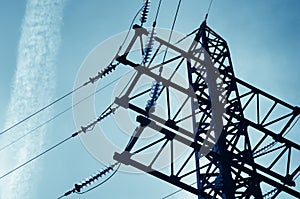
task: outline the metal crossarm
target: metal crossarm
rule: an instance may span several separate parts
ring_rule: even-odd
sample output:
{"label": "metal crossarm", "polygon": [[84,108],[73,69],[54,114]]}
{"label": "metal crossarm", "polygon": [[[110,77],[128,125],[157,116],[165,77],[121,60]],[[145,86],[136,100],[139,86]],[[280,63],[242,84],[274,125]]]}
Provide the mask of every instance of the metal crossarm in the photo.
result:
{"label": "metal crossarm", "polygon": [[[300,146],[286,137],[294,121],[300,114],[300,108],[289,104],[235,77],[229,49],[225,40],[205,24],[205,20],[196,33],[194,39],[188,49],[183,49],[160,38],[155,36],[157,49],[147,64],[137,60],[128,58],[134,45],[144,46],[144,40],[148,33],[145,29],[137,25],[134,26],[135,33],[124,54],[120,55],[117,59],[121,64],[133,67],[137,72],[125,94],[115,100],[116,104],[136,114],[136,119],[141,129],[138,134],[135,133],[123,153],[116,153],[114,158],[118,161],[135,167],[185,190],[195,194],[200,198],[262,198],[270,194],[275,198],[280,192],[284,192],[299,199],[300,193],[295,188],[295,178],[300,172],[300,166],[298,161]],[[166,116],[150,113],[144,109],[145,105],[138,104],[138,98],[142,99],[151,89],[136,91],[137,84],[145,77],[161,83],[162,88],[154,101],[158,104],[164,101],[168,112]],[[146,129],[159,132],[161,136],[147,143],[139,144],[141,141],[140,137]],[[183,67],[186,71],[186,76],[189,86],[185,87],[172,78]],[[172,107],[170,90],[175,91],[186,97],[177,107]],[[164,152],[168,153],[169,162],[168,169],[155,168]],[[179,161],[174,160],[176,147],[176,142],[184,145],[186,150]],[[138,155],[156,146],[157,151],[148,157],[148,162],[139,161]],[[216,98],[226,109],[222,115],[216,114]],[[159,58],[159,52],[166,48],[171,53],[162,62]],[[165,66],[171,66],[173,73],[168,77],[161,75]],[[190,108],[190,114],[179,119],[179,114],[184,115],[182,111],[189,104]],[[191,121],[192,125],[190,129],[181,126],[181,121]],[[191,176],[197,181],[196,186],[190,185]],[[268,186],[267,190],[261,188],[262,183]],[[218,127],[215,121],[221,121],[222,126]],[[213,62],[213,67],[208,64]],[[279,162],[283,166],[278,166]],[[193,165],[192,170],[189,165]]]}

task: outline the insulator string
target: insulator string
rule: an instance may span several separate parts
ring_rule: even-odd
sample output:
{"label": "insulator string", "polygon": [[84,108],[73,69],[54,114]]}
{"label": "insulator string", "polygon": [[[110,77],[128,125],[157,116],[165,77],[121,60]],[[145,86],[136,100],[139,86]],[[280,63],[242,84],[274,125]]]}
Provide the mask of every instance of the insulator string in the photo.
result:
{"label": "insulator string", "polygon": [[[89,178],[88,178],[82,182],[84,183],[75,184],[73,189],[68,191],[63,195],[57,198],[58,199],[60,199],[69,195],[73,193],[80,194],[84,194],[102,185],[114,176],[118,170],[121,165],[122,164],[118,162],[108,167],[102,171],[98,172],[98,174],[94,175],[93,175]],[[102,182],[95,186],[83,192],[81,192],[81,189],[85,186],[91,185],[94,182],[98,180],[104,175],[111,171],[117,164],[118,166],[112,174]]]}
{"label": "insulator string", "polygon": [[0,152],[4,150],[10,146],[16,143],[20,140],[21,140],[25,137],[29,135],[37,130],[42,127],[54,120],[65,113],[83,102],[89,98],[93,96],[99,92],[103,90],[114,83],[119,80],[124,76],[130,73],[131,71],[128,72],[120,76],[114,80],[108,83],[91,94],[82,99],[73,105],[71,106],[59,113],[49,119],[31,130],[26,133],[18,138],[17,138],[8,144],[0,148]]}
{"label": "insulator string", "polygon": [[[273,195],[274,197],[274,193],[275,195],[276,191],[278,191],[278,189],[276,186],[275,188],[267,192],[263,195],[263,199],[268,199],[272,197]],[[297,174],[299,175],[297,175],[293,178],[294,182],[300,175],[300,173]]]}
{"label": "insulator string", "polygon": [[[144,4],[138,11],[136,14],[133,18],[131,22],[126,35],[116,54],[117,56],[122,49],[125,44],[126,40],[127,40],[131,29],[137,17],[144,7]],[[113,62],[115,58],[112,60],[111,65],[112,63]]]}
{"label": "insulator string", "polygon": [[111,64],[99,72],[98,72],[96,76],[92,77],[89,77],[89,81],[88,81],[83,85],[86,85],[90,83],[94,84],[96,82],[100,79],[101,79],[116,69],[116,67],[120,64],[118,63],[116,64]]}
{"label": "insulator string", "polygon": [[143,24],[147,22],[149,12],[150,6],[151,1],[149,0],[145,0],[145,2],[141,12],[140,23],[141,21],[141,26],[143,26]]}
{"label": "insulator string", "polygon": [[149,37],[148,35],[148,40],[146,46],[144,50],[144,54],[142,62],[144,64],[148,63],[149,60],[153,50],[154,42],[155,30],[157,22],[158,15],[160,10],[162,0],[160,0],[158,6],[157,10],[156,11],[156,15],[154,21],[152,25],[152,27]]}
{"label": "insulator string", "polygon": [[263,147],[258,150],[254,152],[253,151],[253,156],[256,155],[261,154],[268,151],[269,150],[274,146],[276,145],[277,141],[272,141],[272,142]]}
{"label": "insulator string", "polygon": [[79,183],[77,183],[75,184],[75,188],[76,192],[81,192],[81,188],[82,189],[88,186],[89,186],[96,181],[97,181],[112,170],[113,170],[114,167],[118,164],[120,163],[116,163],[112,165],[100,171],[99,171],[95,174],[90,176],[89,178],[85,179]]}
{"label": "insulator string", "polygon": [[[7,132],[24,122],[41,112],[47,109],[63,99],[67,97],[80,89],[88,84],[87,82],[82,85],[57,99],[52,102],[44,107],[40,109],[28,116],[16,123],[7,128],[0,133],[0,135],[1,135]],[[129,35],[129,33],[134,22],[136,18],[143,8],[145,6],[143,5],[136,14],[133,19],[131,23],[127,33],[124,40],[120,46],[116,54],[116,55],[120,52],[124,45]],[[109,65],[109,66],[114,64],[113,63],[115,59],[115,57],[114,57]]]}
{"label": "insulator string", "polygon": [[148,38],[148,40],[146,46],[144,50],[144,57],[142,63],[143,61],[143,64],[149,63],[148,62],[151,56],[153,50],[154,42],[155,31],[155,27],[152,27],[152,29]]}
{"label": "insulator string", "polygon": [[[266,145],[254,152],[253,151],[253,155],[261,154],[267,152],[272,148],[277,145],[278,141],[274,141],[276,140],[273,141],[270,143]],[[291,132],[291,131],[297,123],[299,121],[300,117],[299,115],[298,117],[289,129],[284,133],[283,137],[287,135],[287,134]]]}
{"label": "insulator string", "polygon": [[91,83],[93,84],[97,81],[105,76],[114,70],[118,64],[113,65],[111,64],[102,71],[100,72],[98,72],[97,76],[93,77],[90,77],[88,81],[84,83],[80,86],[64,95],[55,100],[37,111],[33,113],[16,123],[11,126],[0,133],[0,135],[2,135],[12,129],[24,122],[36,115],[52,106],[58,102],[62,100],[70,95],[74,93],[83,87],[86,86]]}
{"label": "insulator string", "polygon": [[272,197],[276,192],[277,191],[279,190],[276,188],[273,189],[269,191],[263,195],[263,199],[268,199]]}
{"label": "insulator string", "polygon": [[149,96],[150,96],[150,100],[148,100],[146,105],[145,109],[148,115],[149,115],[149,112],[154,112],[156,104],[156,100],[158,99],[159,95],[159,94],[161,90],[162,85],[161,84],[157,82],[153,82]]}

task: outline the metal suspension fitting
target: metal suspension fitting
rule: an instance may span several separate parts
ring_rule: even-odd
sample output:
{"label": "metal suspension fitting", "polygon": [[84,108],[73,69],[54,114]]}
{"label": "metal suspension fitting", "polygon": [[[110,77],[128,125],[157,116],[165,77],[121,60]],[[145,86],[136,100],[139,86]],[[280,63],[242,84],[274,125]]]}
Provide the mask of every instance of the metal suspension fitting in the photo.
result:
{"label": "metal suspension fitting", "polygon": [[276,188],[273,189],[263,195],[263,199],[269,199],[275,194],[278,189]]}
{"label": "metal suspension fitting", "polygon": [[278,141],[274,141],[272,142],[258,150],[254,152],[253,151],[253,155],[258,155],[263,153],[267,151],[274,146],[277,142]]}
{"label": "metal suspension fitting", "polygon": [[109,107],[108,109],[97,118],[97,122],[101,121],[102,120],[111,114],[115,114],[114,113],[116,109],[117,108],[113,108]]}
{"label": "metal suspension fitting", "polygon": [[117,65],[119,65],[119,63],[115,64],[111,64],[99,72],[97,74],[95,77],[91,77],[90,76],[89,81],[87,81],[84,85],[84,86],[90,83],[94,84],[95,82],[104,77],[116,69]]}

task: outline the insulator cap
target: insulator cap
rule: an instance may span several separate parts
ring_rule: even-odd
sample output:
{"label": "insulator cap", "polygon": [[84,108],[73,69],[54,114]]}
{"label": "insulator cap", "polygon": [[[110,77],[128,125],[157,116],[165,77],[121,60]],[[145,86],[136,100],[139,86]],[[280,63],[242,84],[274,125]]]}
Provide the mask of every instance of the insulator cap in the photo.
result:
{"label": "insulator cap", "polygon": [[154,36],[156,35],[154,26],[149,34],[148,40],[147,41],[146,46],[144,50],[144,53],[143,64],[148,63],[151,56],[153,50],[154,42]]}
{"label": "insulator cap", "polygon": [[150,93],[149,95],[151,99],[147,101],[147,103],[145,109],[147,113],[152,112],[154,112],[155,111],[156,101],[157,100],[159,96],[159,92],[161,91],[161,86],[163,86],[159,83],[155,82],[153,82]]}
{"label": "insulator cap", "polygon": [[92,184],[97,180],[108,173],[113,170],[114,167],[118,164],[119,164],[118,162],[100,171],[93,175],[92,175],[88,178],[87,178],[79,183],[75,184],[74,187],[76,188],[74,188],[76,192],[80,192],[81,190],[82,189]]}

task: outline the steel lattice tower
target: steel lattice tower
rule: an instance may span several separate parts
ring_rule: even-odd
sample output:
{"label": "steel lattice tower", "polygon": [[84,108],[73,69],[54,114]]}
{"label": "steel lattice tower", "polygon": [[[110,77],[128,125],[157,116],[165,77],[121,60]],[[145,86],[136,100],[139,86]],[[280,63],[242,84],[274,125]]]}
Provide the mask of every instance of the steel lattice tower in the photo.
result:
{"label": "steel lattice tower", "polygon": [[[139,124],[123,153],[115,153],[114,159],[126,165],[130,165],[192,193],[201,198],[262,198],[269,197],[276,198],[281,191],[300,199],[300,192],[294,189],[295,183],[294,178],[300,171],[300,166],[294,154],[299,152],[300,146],[296,143],[283,137],[295,119],[300,113],[299,107],[292,106],[235,77],[228,46],[226,41],[209,27],[208,27],[205,20],[195,33],[194,39],[188,49],[182,49],[157,37],[153,37],[158,47],[147,65],[128,57],[135,44],[145,46],[145,37],[150,34],[146,30],[138,25],[134,25],[135,33],[124,54],[116,58],[120,63],[133,67],[137,72],[125,94],[115,100],[116,104],[137,114],[136,120]],[[134,88],[139,82],[143,75],[161,83],[162,88],[157,97],[153,101],[159,102],[160,98],[166,97],[168,112],[167,118],[145,110],[145,106],[138,105],[134,100],[151,91],[150,89],[134,94]],[[193,125],[197,125],[196,131],[190,132],[180,126],[180,122],[175,119],[177,115],[172,118],[170,109],[176,108],[170,106],[170,88],[186,95],[193,105],[191,117]],[[175,74],[178,68],[183,67],[187,69],[187,79],[193,91],[193,95],[180,85],[161,75],[161,68],[167,65],[173,66]],[[143,132],[147,128],[161,133],[162,137],[145,145],[137,145]],[[169,169],[158,170],[154,166],[166,147],[170,148],[170,156]],[[176,142],[183,144],[189,152],[184,161],[179,165],[173,160]],[[156,154],[146,162],[139,161],[138,156],[142,151],[161,144]],[[214,137],[209,132],[212,121],[222,121],[221,131],[219,135]],[[159,50],[165,48],[173,53],[171,57],[158,63],[156,59],[159,55]],[[223,103],[226,111],[220,116],[214,113],[214,103],[216,99]],[[192,175],[196,176],[197,186],[192,185],[184,179]],[[195,167],[187,172],[188,163],[192,160],[194,156]],[[208,60],[213,62],[214,68],[210,68],[204,64]],[[261,184],[268,186],[269,191],[262,191]],[[206,146],[214,144],[212,149],[205,152]],[[217,92],[220,96],[210,96]],[[211,81],[208,87],[207,76]],[[183,105],[178,109],[177,113],[182,110]],[[218,136],[216,144],[212,141]],[[247,112],[251,112],[250,116],[246,116]],[[219,127],[215,127],[216,132]],[[200,156],[203,151],[204,156]]]}

